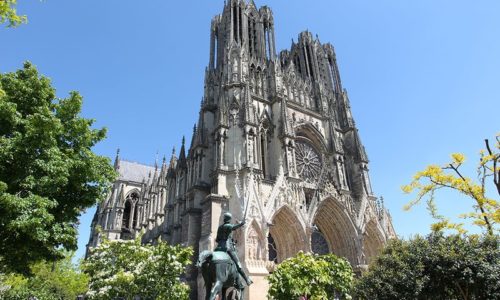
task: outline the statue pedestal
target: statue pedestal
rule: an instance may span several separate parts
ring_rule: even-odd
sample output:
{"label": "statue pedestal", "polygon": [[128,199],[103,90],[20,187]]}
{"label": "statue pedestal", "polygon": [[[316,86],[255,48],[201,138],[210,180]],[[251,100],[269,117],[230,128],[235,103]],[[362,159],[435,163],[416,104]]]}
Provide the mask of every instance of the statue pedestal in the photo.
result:
{"label": "statue pedestal", "polygon": [[247,286],[246,292],[247,294],[245,299],[252,300],[262,300],[267,299],[267,294],[269,286],[266,277],[269,275],[266,271],[266,274],[258,274],[250,273],[250,275],[253,281],[253,284],[248,288]]}
{"label": "statue pedestal", "polygon": [[266,263],[262,261],[257,262],[253,261],[249,261],[247,265],[248,272],[253,282],[251,286],[246,288],[245,293],[246,291],[246,298],[244,299],[251,300],[262,300],[267,299],[267,294],[269,286],[268,282],[266,278],[269,274],[269,273],[266,267]]}

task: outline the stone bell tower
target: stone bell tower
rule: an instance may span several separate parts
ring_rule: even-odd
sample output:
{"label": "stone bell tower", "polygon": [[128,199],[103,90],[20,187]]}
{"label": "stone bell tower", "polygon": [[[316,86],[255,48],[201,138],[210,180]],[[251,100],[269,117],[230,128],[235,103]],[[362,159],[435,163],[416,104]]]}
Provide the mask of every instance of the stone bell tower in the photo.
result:
{"label": "stone bell tower", "polygon": [[[253,0],[227,0],[221,14],[213,18],[210,29],[210,52],[201,106],[189,148],[183,142],[178,156],[174,153],[168,163],[165,159],[161,168],[125,164],[128,174],[122,174],[110,201],[104,202],[97,211],[93,226],[102,225],[104,233],[109,223],[109,234],[130,238],[144,230],[143,241],[155,243],[160,237],[170,243],[193,246],[196,257],[200,251],[214,249],[216,233],[224,212],[230,211],[236,220],[247,219],[246,225],[235,233],[240,260],[255,282],[247,291],[247,299],[256,300],[266,299],[268,286],[265,278],[277,264],[303,250],[321,254],[332,252],[347,259],[357,271],[363,269],[389,238],[395,237],[390,215],[384,207],[382,199],[376,197],[370,183],[368,159],[352,115],[347,91],[342,88],[334,47],[330,43],[323,44],[308,31],[300,33],[297,42],[293,42],[290,49],[276,53],[274,21],[271,9],[265,6],[258,9]],[[203,281],[193,266],[188,271],[187,280],[192,288],[191,299],[204,299]],[[148,179],[129,179],[129,175],[149,172]],[[93,233],[90,245],[95,245],[99,238]],[[113,210],[109,203],[120,206]]]}

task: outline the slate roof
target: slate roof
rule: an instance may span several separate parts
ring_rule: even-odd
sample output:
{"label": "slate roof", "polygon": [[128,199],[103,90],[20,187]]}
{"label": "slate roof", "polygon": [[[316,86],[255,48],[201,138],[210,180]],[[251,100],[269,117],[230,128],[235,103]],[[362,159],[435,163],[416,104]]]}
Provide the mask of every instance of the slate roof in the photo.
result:
{"label": "slate roof", "polygon": [[148,179],[150,172],[152,177],[153,176],[155,169],[153,166],[146,165],[135,162],[126,161],[124,160],[120,160],[119,165],[118,174],[119,172],[119,180],[136,182],[141,183],[144,179]]}

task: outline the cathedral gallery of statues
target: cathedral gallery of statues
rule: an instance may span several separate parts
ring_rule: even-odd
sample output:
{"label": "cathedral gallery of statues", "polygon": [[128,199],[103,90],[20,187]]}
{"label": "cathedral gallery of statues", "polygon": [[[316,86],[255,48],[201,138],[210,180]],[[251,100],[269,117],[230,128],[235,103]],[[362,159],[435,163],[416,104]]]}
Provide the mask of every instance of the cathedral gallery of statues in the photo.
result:
{"label": "cathedral gallery of statues", "polygon": [[[269,7],[258,8],[252,0],[228,0],[221,13],[212,19],[210,30],[210,53],[199,117],[188,148],[183,139],[179,153],[152,166],[127,161],[117,155],[114,166],[120,176],[114,183],[107,199],[99,204],[94,218],[88,247],[96,247],[102,234],[111,240],[132,239],[142,232],[143,243],[155,243],[160,240],[194,247],[196,260],[199,252],[214,249],[217,230],[226,212],[230,212],[235,221],[242,221],[246,209],[246,225],[233,233],[241,265],[254,282],[247,290],[247,300],[265,299],[268,287],[265,278],[277,264],[302,250],[321,254],[332,252],[347,259],[355,270],[363,270],[388,239],[395,237],[390,215],[372,191],[369,175],[368,160],[352,116],[347,92],[342,87],[334,49],[330,43],[323,44],[309,32],[302,32],[289,49],[276,53],[273,13]],[[194,266],[187,269],[187,281],[191,287],[191,299],[204,299],[203,280]]]}

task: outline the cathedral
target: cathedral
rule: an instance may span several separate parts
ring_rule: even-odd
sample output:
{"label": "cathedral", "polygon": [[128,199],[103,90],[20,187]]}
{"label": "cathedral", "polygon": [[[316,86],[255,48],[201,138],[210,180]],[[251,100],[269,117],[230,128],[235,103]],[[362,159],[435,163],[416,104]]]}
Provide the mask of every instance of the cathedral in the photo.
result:
{"label": "cathedral", "polygon": [[[225,212],[233,213],[234,222],[246,219],[246,225],[234,233],[240,260],[254,282],[247,290],[247,300],[265,299],[268,287],[266,277],[277,264],[301,251],[323,254],[331,252],[346,258],[357,272],[362,272],[388,239],[396,236],[389,213],[384,207],[382,199],[375,196],[370,183],[368,158],[351,113],[349,97],[342,85],[334,48],[331,44],[321,42],[309,32],[301,32],[289,50],[276,53],[273,13],[268,6],[257,8],[253,0],[227,0],[221,13],[212,19],[210,30],[210,51],[199,117],[189,144],[182,140],[182,147],[169,158],[150,166],[125,160],[117,154],[114,166],[119,175],[106,200],[99,204],[94,218],[88,247],[96,247],[102,235],[110,239],[132,239],[141,234],[144,243],[156,243],[160,240],[194,247],[195,259],[200,251],[214,249],[217,229]],[[187,269],[186,280],[191,287],[191,299],[204,299],[203,281],[194,266]]]}

